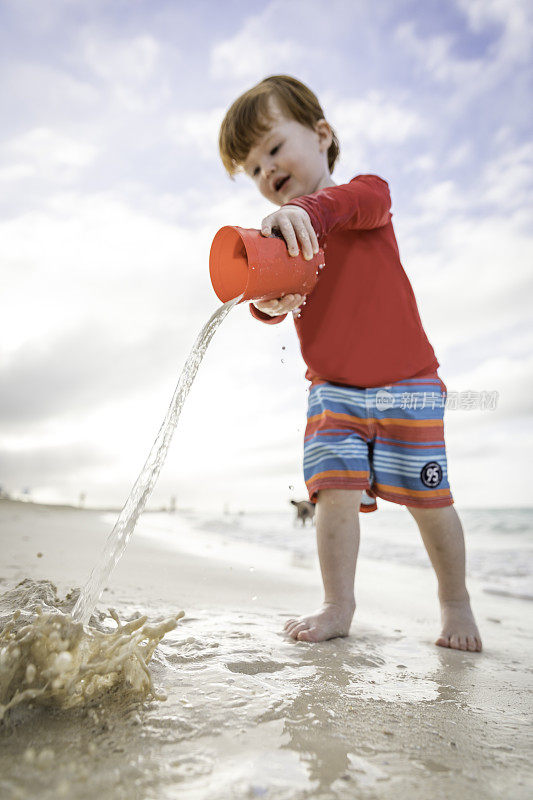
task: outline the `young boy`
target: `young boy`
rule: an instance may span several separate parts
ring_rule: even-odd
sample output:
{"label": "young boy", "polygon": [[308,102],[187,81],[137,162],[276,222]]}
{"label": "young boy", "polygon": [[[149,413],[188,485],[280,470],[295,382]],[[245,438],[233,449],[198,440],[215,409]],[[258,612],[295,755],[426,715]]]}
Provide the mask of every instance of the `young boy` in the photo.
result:
{"label": "young boy", "polygon": [[297,255],[299,246],[307,260],[323,245],[326,263],[310,296],[288,295],[272,301],[249,304],[253,317],[274,325],[292,311],[310,384],[307,426],[304,439],[304,474],[310,500],[316,504],[317,546],[324,588],[324,604],[313,613],[286,621],[284,630],[294,639],[312,642],[348,635],[355,608],[354,581],[359,542],[359,511],[377,510],[376,496],[406,506],[417,523],[437,577],[443,629],[435,644],[461,650],[480,651],[482,646],[465,583],[465,553],[463,531],[448,484],[443,422],[446,388],[436,372],[439,364],[423,329],[411,285],[401,264],[390,213],[391,201],[387,182],[375,175],[358,175],[346,184],[336,185],[330,176],[339,153],[338,141],[311,89],[291,76],[279,75],[266,78],[235,101],[223,119],[219,140],[221,158],[230,177],[243,170],[253,181],[262,195],[280,208],[262,220],[261,231],[267,237],[279,229],[291,255]]}

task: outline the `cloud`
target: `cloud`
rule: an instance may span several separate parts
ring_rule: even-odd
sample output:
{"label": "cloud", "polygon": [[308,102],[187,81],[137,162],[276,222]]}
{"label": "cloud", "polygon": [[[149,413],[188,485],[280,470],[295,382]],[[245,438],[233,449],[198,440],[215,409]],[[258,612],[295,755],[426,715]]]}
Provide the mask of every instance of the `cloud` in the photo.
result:
{"label": "cloud", "polygon": [[104,466],[107,458],[100,448],[75,441],[66,445],[35,447],[11,450],[0,446],[0,462],[2,466],[0,474],[0,482],[4,488],[15,487],[23,487],[36,488],[57,482],[66,483],[90,479],[90,473],[96,468]]}
{"label": "cloud", "polygon": [[511,65],[517,62],[526,62],[530,59],[533,42],[533,10],[529,0],[456,0],[457,5],[464,14],[468,21],[472,30],[477,33],[496,25],[501,29],[501,34],[496,43],[494,57],[500,68],[507,63]]}
{"label": "cloud", "polygon": [[[0,382],[4,388],[0,396],[0,413],[5,433],[14,425],[18,429],[29,424],[33,426],[50,417],[57,418],[67,414],[77,415],[81,410],[143,390],[146,383],[157,383],[175,363],[171,349],[160,346],[165,338],[164,331],[155,331],[143,341],[126,343],[118,340],[112,330],[85,326],[76,330],[63,333],[58,339],[46,342],[29,341],[13,354],[11,360],[0,369]],[[143,382],[139,384],[139,374],[143,375]]]}
{"label": "cloud", "polygon": [[0,181],[7,182],[18,182],[23,179],[34,176],[36,172],[36,167],[26,163],[13,163],[6,166],[0,167]]}
{"label": "cloud", "polygon": [[433,248],[427,243],[421,245],[421,251],[409,255],[404,262],[411,277],[427,328],[445,348],[463,343],[463,348],[482,335],[491,336],[499,332],[501,336],[509,326],[528,319],[533,291],[533,277],[530,266],[533,255],[533,241],[510,214],[506,220],[499,215],[474,219],[464,214],[445,214],[439,217],[448,216],[448,222],[444,226],[435,218],[435,232]]}
{"label": "cloud", "polygon": [[473,407],[467,410],[451,409],[447,414],[448,420],[452,415],[454,426],[472,431],[473,427],[498,427],[505,423],[523,418],[531,418],[533,414],[533,357],[529,356],[514,358],[498,354],[493,356],[485,354],[474,364],[464,371],[456,365],[452,376],[447,381],[448,392],[497,392],[494,409],[490,408],[480,409]]}
{"label": "cloud", "polygon": [[413,59],[419,62],[424,70],[428,74],[437,82],[455,84],[459,86],[465,84],[479,87],[484,75],[484,64],[483,59],[461,59],[453,54],[455,38],[453,34],[448,32],[437,35],[423,37],[418,32],[416,23],[410,20],[398,25],[394,34],[394,40]]}
{"label": "cloud", "polygon": [[154,37],[148,35],[134,36],[128,39],[121,39],[105,37],[100,30],[97,36],[88,37],[88,32],[85,33],[85,58],[95,74],[109,82],[115,83],[144,85],[155,76],[160,52],[160,47]]}
{"label": "cloud", "polygon": [[[113,321],[114,328],[125,341],[141,339],[146,332],[166,324],[175,329],[181,326],[182,315],[193,320],[201,319],[201,309],[194,307],[193,298],[207,300],[209,288],[207,265],[209,245],[204,232],[189,226],[173,224],[136,210],[110,193],[72,193],[51,194],[41,208],[3,221],[0,225],[0,255],[3,264],[4,288],[10,299],[0,320],[2,347],[6,355],[26,341],[51,341],[64,329],[73,330],[83,323],[99,327],[101,321]],[[184,275],[187,287],[187,300],[183,290]]]}
{"label": "cloud", "polygon": [[[497,28],[497,34],[481,55],[458,55],[458,30],[425,36],[419,32],[421,25],[410,19],[397,25],[394,35],[394,40],[409,58],[418,63],[425,73],[436,83],[446,87],[454,93],[446,97],[446,107],[457,112],[472,102],[478,102],[481,96],[501,85],[511,77],[518,84],[517,67],[529,59],[533,42],[533,13],[527,0],[456,0],[457,6],[475,33],[493,33]],[[524,72],[523,88],[527,88],[527,78]]]}
{"label": "cloud", "polygon": [[533,142],[525,142],[518,144],[510,141],[507,148],[489,161],[485,167],[481,178],[480,197],[482,203],[490,206],[495,210],[505,208],[507,215],[511,209],[524,214],[524,221],[528,215],[533,201]]}
{"label": "cloud", "polygon": [[419,170],[423,172],[433,172],[436,166],[436,162],[435,157],[429,154],[424,154],[417,157],[413,158],[410,164],[411,169],[415,170]]}
{"label": "cloud", "polygon": [[336,131],[341,143],[341,157],[344,163],[359,163],[368,157],[369,152],[384,146],[415,141],[428,133],[428,124],[412,106],[404,107],[381,91],[371,90],[363,97],[341,99],[326,93],[324,100],[328,119]]}
{"label": "cloud", "polygon": [[189,158],[192,153],[206,161],[221,162],[218,150],[218,136],[221,123],[225,114],[225,108],[219,107],[206,111],[182,112],[168,116],[166,125],[170,142],[188,153]]}
{"label": "cloud", "polygon": [[43,62],[24,61],[19,58],[13,58],[4,63],[0,72],[0,89],[5,118],[3,130],[17,132],[21,127],[46,127],[56,130],[65,124],[71,124],[73,119],[86,118],[89,122],[98,109],[100,93],[89,81],[64,71],[49,63]]}
{"label": "cloud", "polygon": [[53,183],[72,182],[84,168],[88,167],[97,155],[98,149],[95,145],[82,141],[45,127],[41,127],[30,130],[4,143],[0,148],[0,162],[6,163],[3,169],[4,179],[17,180],[30,176]]}
{"label": "cloud", "polygon": [[[278,74],[288,70],[294,70],[307,62],[309,55],[308,49],[299,41],[299,37],[284,32],[290,30],[286,16],[290,9],[285,3],[281,9],[278,3],[272,3],[259,14],[246,19],[238,32],[225,40],[217,42],[212,48],[210,56],[210,77],[216,80],[230,79],[240,81],[247,79],[259,80],[271,71]],[[284,15],[283,26],[275,9]],[[314,57],[320,57],[320,53],[315,50]]]}
{"label": "cloud", "polygon": [[122,107],[125,111],[137,113],[153,110],[171,97],[167,79],[162,78],[162,44],[152,36],[146,34],[121,38],[112,35],[108,31],[88,25],[81,31],[80,44],[83,60],[94,76],[114,103]]}

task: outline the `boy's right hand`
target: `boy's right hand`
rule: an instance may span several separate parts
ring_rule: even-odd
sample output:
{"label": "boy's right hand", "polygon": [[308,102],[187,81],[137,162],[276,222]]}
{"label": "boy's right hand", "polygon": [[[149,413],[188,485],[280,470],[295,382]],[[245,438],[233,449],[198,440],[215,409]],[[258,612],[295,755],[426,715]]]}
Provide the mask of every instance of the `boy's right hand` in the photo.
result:
{"label": "boy's right hand", "polygon": [[260,311],[270,316],[279,316],[295,310],[299,308],[305,299],[305,296],[298,294],[288,294],[280,298],[268,301],[253,301],[253,305]]}

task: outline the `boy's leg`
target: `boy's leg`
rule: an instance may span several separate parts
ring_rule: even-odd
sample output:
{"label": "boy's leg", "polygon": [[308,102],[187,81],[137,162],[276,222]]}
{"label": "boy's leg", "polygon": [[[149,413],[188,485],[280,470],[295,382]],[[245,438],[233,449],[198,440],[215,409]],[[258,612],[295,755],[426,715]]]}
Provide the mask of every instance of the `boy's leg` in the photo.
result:
{"label": "boy's leg", "polygon": [[427,509],[412,507],[407,508],[417,523],[424,543],[438,580],[438,594],[441,607],[442,625],[441,635],[436,641],[437,645],[463,650],[478,651],[482,649],[481,638],[470,605],[470,601],[465,582],[465,549],[462,525],[453,505],[441,508]]}
{"label": "boy's leg", "polygon": [[322,607],[310,615],[290,619],[285,623],[284,630],[294,639],[316,642],[340,636],[348,635],[355,608],[354,584],[356,563],[359,545],[359,508],[363,491],[355,490],[323,489],[318,492],[318,500],[316,506],[316,526],[318,553],[324,588],[324,601]]}

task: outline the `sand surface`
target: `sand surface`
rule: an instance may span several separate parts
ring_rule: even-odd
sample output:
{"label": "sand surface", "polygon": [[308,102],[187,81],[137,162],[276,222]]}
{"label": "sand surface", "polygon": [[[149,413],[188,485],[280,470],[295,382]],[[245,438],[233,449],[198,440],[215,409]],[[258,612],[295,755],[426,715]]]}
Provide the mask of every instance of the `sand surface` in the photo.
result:
{"label": "sand surface", "polygon": [[[471,580],[469,587],[484,642],[484,652],[476,654],[447,650],[432,644],[439,631],[435,580],[431,570],[359,559],[356,614],[350,636],[316,644],[292,641],[282,631],[285,618],[314,610],[322,600],[319,566],[266,557],[264,551],[242,548],[239,559],[221,534],[215,557],[208,542],[193,555],[185,541],[194,534],[183,518],[183,537],[170,548],[150,535],[150,514],[145,514],[98,607],[115,607],[122,616],[137,612],[158,618],[186,611],[176,628],[165,636],[150,664],[154,682],[168,694],[167,700],[125,705],[110,698],[95,707],[66,711],[18,706],[0,727],[0,797],[5,798],[165,798],[225,800],[256,797],[297,800],[305,798],[385,798],[421,800],[467,796],[520,799],[532,797],[531,738],[531,687],[532,659],[531,604],[520,599],[487,595]],[[61,596],[84,584],[110,530],[108,519],[96,512],[0,501],[1,592],[27,578],[52,580]]]}

